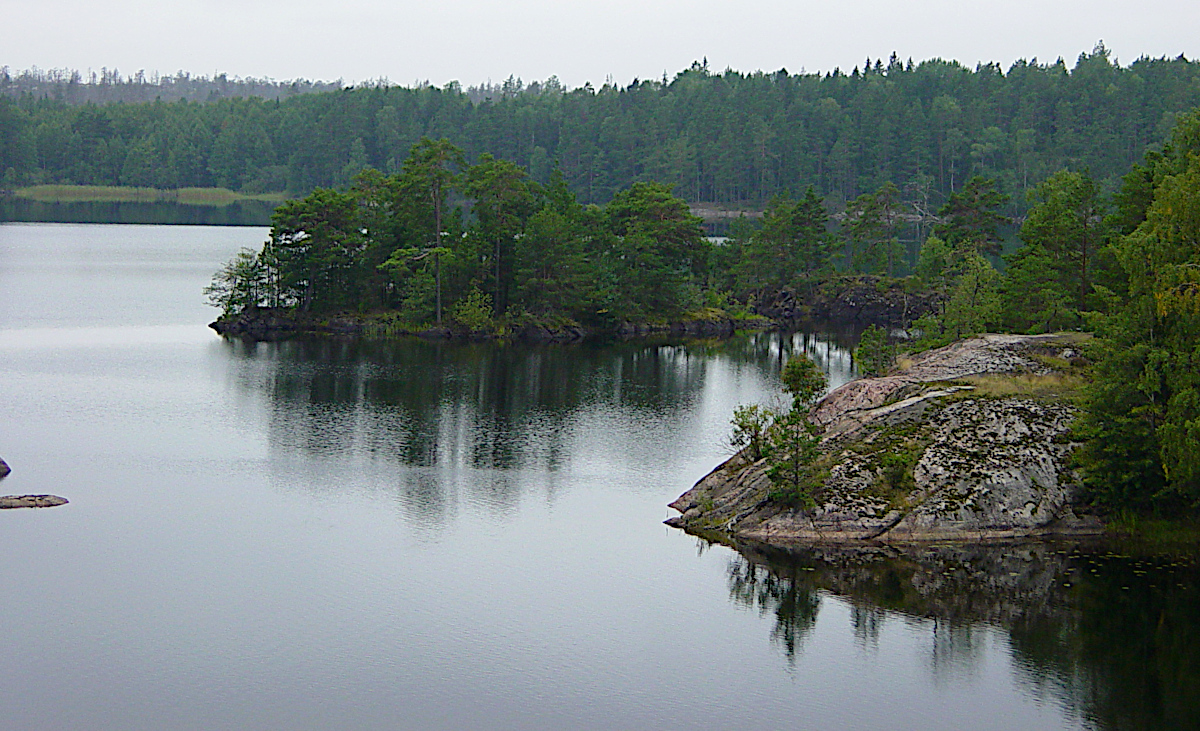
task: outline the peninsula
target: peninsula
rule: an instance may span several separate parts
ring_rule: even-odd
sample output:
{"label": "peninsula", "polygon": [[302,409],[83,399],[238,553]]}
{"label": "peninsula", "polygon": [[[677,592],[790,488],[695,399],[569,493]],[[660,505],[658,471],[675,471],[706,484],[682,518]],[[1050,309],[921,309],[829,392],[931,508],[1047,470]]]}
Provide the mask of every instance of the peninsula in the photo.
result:
{"label": "peninsula", "polygon": [[815,405],[808,419],[822,430],[816,462],[822,479],[808,507],[773,498],[767,458],[751,462],[746,449],[733,456],[670,505],[682,514],[667,521],[669,525],[723,539],[746,539],[779,546],[813,543],[972,541],[1097,534],[1104,529],[1098,520],[1081,514],[1076,504],[1078,480],[1067,459],[1076,447],[1069,428],[1077,409],[1067,397],[1076,383],[1082,334],[1067,333],[1035,336],[982,335],[904,359],[887,375],[845,383]]}

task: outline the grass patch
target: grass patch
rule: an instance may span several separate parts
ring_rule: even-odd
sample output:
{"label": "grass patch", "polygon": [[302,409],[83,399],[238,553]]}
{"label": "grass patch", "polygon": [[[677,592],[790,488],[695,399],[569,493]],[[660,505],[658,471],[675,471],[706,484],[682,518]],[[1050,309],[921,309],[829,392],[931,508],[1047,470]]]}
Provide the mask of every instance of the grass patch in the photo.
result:
{"label": "grass patch", "polygon": [[1122,513],[1109,520],[1106,525],[1107,530],[1114,535],[1159,548],[1165,548],[1173,546],[1184,546],[1195,547],[1200,545],[1200,518],[1193,517],[1176,519],[1148,518],[1129,513]]}
{"label": "grass patch", "polygon": [[1082,375],[1074,373],[1051,373],[1042,375],[1026,374],[989,374],[967,377],[955,382],[974,386],[974,390],[963,394],[964,397],[987,397],[994,398],[1017,397],[1027,397],[1037,399],[1061,400],[1073,397],[1086,382]]}
{"label": "grass patch", "polygon": [[18,189],[16,196],[44,203],[176,203],[186,205],[219,207],[242,201],[258,201],[272,203],[282,203],[287,197],[284,193],[242,194],[223,188],[187,188],[164,190],[160,189],[120,186],[60,185],[40,185]]}
{"label": "grass patch", "polygon": [[1093,340],[1093,334],[1089,332],[1071,331],[1061,331],[1053,334],[1053,338],[1049,342],[1060,345],[1083,346],[1087,344]]}

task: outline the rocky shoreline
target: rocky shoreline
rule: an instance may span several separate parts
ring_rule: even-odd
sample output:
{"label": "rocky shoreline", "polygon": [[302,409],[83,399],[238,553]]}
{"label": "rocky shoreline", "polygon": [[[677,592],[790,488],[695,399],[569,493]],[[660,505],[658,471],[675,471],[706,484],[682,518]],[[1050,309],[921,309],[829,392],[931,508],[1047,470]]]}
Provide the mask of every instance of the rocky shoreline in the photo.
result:
{"label": "rocky shoreline", "polygon": [[831,393],[814,407],[809,419],[823,429],[818,464],[824,478],[813,496],[817,507],[803,510],[772,499],[766,460],[752,462],[741,452],[717,468],[670,505],[681,513],[666,523],[687,530],[780,546],[828,543],[912,543],[942,541],[988,541],[1101,534],[1103,527],[1098,519],[1081,514],[1076,502],[1078,479],[1069,466],[1069,455],[1077,445],[1071,441],[1070,425],[1076,409],[1062,396],[1070,377],[1057,369],[1078,358],[1078,334],[1038,336],[986,335],[917,355],[886,376],[852,381]]}
{"label": "rocky shoreline", "polygon": [[483,341],[501,339],[538,343],[574,343],[596,336],[626,338],[660,335],[691,337],[728,337],[740,330],[768,329],[775,324],[765,319],[737,319],[726,317],[701,318],[667,323],[621,323],[610,330],[590,330],[574,324],[555,326],[535,324],[504,332],[445,327],[431,327],[419,329],[396,325],[370,316],[348,314],[316,317],[277,308],[251,308],[235,316],[219,319],[208,326],[221,335],[263,341],[271,341],[310,336],[381,337],[414,336],[430,340]]}
{"label": "rocky shoreline", "polygon": [[488,340],[509,340],[538,343],[572,343],[595,337],[633,338],[659,335],[681,337],[728,337],[743,330],[792,329],[803,323],[816,322],[907,327],[913,320],[936,309],[941,296],[931,292],[908,293],[900,281],[871,275],[827,281],[807,293],[789,289],[759,293],[752,318],[735,318],[713,311],[705,316],[670,322],[621,322],[610,327],[590,329],[576,324],[529,324],[502,331],[494,329],[471,330],[456,326],[415,328],[399,322],[387,313],[367,314],[346,313],[316,316],[281,308],[252,307],[236,315],[223,317],[208,325],[221,335],[263,341],[271,341],[310,336],[373,337],[415,336],[431,340],[483,341]]}

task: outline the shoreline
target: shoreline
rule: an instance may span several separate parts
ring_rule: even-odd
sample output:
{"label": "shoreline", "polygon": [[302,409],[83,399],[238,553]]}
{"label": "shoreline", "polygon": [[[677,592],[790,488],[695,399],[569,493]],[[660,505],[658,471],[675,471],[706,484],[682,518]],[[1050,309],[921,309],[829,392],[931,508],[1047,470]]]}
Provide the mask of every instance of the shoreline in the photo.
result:
{"label": "shoreline", "polygon": [[700,318],[661,323],[642,323],[624,322],[612,329],[589,329],[574,323],[556,325],[535,323],[522,326],[470,330],[464,327],[436,326],[420,327],[394,321],[387,312],[373,315],[343,314],[327,316],[309,316],[273,308],[253,308],[233,317],[217,319],[208,326],[224,337],[236,337],[258,341],[274,341],[313,337],[343,337],[373,339],[390,339],[414,337],[434,341],[463,342],[505,341],[566,344],[596,339],[649,337],[658,335],[692,337],[730,337],[739,331],[772,330],[778,324],[766,318],[741,319],[729,317]]}

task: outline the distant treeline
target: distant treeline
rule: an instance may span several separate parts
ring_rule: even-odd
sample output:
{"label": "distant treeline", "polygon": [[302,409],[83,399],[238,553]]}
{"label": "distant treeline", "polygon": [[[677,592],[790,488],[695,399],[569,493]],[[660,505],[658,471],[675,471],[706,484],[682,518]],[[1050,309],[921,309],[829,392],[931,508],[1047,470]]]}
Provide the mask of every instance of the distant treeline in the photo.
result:
{"label": "distant treeline", "polygon": [[141,70],[126,78],[116,69],[103,68],[99,71],[83,72],[71,69],[31,69],[16,71],[0,65],[0,96],[18,99],[28,96],[37,99],[48,99],[74,105],[83,104],[135,103],[160,101],[169,102],[188,100],[206,102],[245,97],[255,97],[270,100],[284,99],[299,94],[340,90],[344,86],[340,80],[331,82],[304,80],[276,81],[268,78],[230,77],[226,74],[216,74],[212,77],[192,75],[182,70],[172,75],[149,74]]}
{"label": "distant treeline", "polygon": [[1101,45],[1073,64],[1018,61],[1006,71],[995,63],[970,68],[949,61],[870,60],[852,71],[815,74],[712,72],[700,62],[670,78],[567,89],[554,80],[526,85],[517,79],[464,91],[459,85],[402,87],[376,83],[350,89],[265,98],[111,104],[72,104],[67,93],[30,92],[0,97],[0,182],[5,188],[38,183],[114,184],[163,188],[222,186],[250,192],[285,190],[299,196],[319,187],[344,185],[367,165],[389,174],[398,172],[412,145],[423,137],[449,139],[474,160],[484,151],[527,168],[535,181],[547,182],[556,166],[582,203],[602,203],[639,181],[664,181],[686,200],[760,209],[777,193],[801,194],[811,185],[836,213],[846,203],[891,181],[917,210],[936,210],[973,175],[994,179],[1010,199],[1008,214],[1021,214],[1027,205],[1024,193],[1059,169],[1088,171],[1104,190],[1115,190],[1119,177],[1166,137],[1177,115],[1200,104],[1200,64],[1184,58],[1142,58],[1120,67]]}

